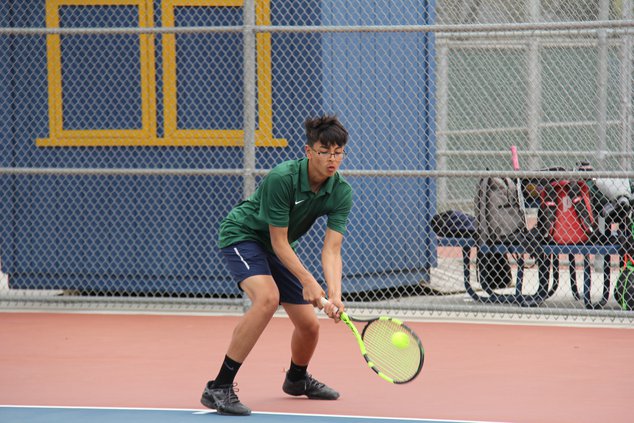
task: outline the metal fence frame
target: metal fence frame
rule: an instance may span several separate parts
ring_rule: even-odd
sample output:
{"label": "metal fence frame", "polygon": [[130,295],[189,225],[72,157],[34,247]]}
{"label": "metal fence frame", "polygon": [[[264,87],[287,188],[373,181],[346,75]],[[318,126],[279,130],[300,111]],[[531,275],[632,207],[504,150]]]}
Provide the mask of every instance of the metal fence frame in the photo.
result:
{"label": "metal fence frame", "polygon": [[[245,197],[254,192],[256,177],[265,175],[268,169],[256,169],[255,153],[256,109],[256,72],[255,41],[257,33],[339,33],[430,32],[436,34],[438,83],[437,102],[438,169],[429,171],[349,170],[341,172],[348,176],[381,176],[395,178],[433,178],[438,181],[440,202],[446,201],[446,182],[452,178],[498,176],[527,178],[544,176],[540,171],[521,172],[448,170],[445,159],[453,155],[474,156],[501,156],[509,153],[502,151],[471,151],[451,152],[446,145],[447,128],[446,113],[447,50],[455,46],[467,49],[472,42],[453,39],[467,35],[489,41],[522,34],[527,39],[520,44],[501,41],[495,47],[527,50],[530,65],[530,106],[528,124],[524,127],[487,129],[483,132],[528,132],[532,150],[521,153],[530,159],[543,154],[537,141],[539,128],[545,125],[539,122],[540,88],[539,50],[553,45],[560,46],[570,41],[541,43],[541,35],[597,33],[600,57],[605,59],[608,43],[607,35],[621,35],[623,42],[623,63],[621,71],[623,75],[631,75],[632,69],[631,53],[634,36],[634,25],[629,6],[622,20],[608,20],[604,12],[599,21],[585,22],[539,22],[538,7],[529,13],[534,22],[516,23],[449,25],[337,26],[256,26],[254,0],[244,0],[244,25],[235,27],[123,28],[112,29],[102,28],[0,28],[0,35],[23,36],[57,34],[101,34],[118,33],[135,34],[231,32],[241,32],[244,36],[244,166],[240,169],[191,170],[187,169],[116,169],[42,168],[0,168],[0,175],[106,175],[114,177],[127,175],[230,176],[242,176]],[[146,311],[226,312],[240,311],[249,304],[241,299],[230,300],[212,299],[75,298],[34,292],[24,296],[6,295],[0,289],[0,309],[30,308],[81,309],[85,310],[118,309]],[[632,323],[634,318],[631,313],[595,310],[521,309],[486,305],[440,306],[417,305],[415,301],[375,303],[352,302],[353,307],[370,312],[382,309],[412,317],[495,318],[577,320]],[[601,157],[619,156],[625,171],[599,171],[584,173],[583,177],[634,178],[634,171],[631,171],[632,121],[631,79],[623,78],[621,87],[624,93],[620,121],[609,121],[603,113],[594,122],[562,122],[555,124],[563,127],[573,125],[596,125],[598,137],[596,153]],[[622,125],[623,150],[619,152],[608,152],[605,143],[605,132],[608,125]],[[576,172],[554,172],[549,176],[575,179],[581,177]],[[597,85],[604,88],[607,69],[601,65]],[[555,152],[562,156],[577,156],[577,151],[564,150]],[[606,1],[602,0],[602,11],[606,10]],[[603,89],[601,98],[608,94]],[[530,3],[539,6],[539,0]],[[629,5],[632,0],[624,0]]]}

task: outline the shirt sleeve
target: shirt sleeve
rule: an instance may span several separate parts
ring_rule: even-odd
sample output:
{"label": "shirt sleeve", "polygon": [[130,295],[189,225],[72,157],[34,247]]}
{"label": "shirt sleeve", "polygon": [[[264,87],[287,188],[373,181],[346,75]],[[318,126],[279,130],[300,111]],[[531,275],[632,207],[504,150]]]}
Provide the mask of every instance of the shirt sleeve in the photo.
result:
{"label": "shirt sleeve", "polygon": [[346,228],[350,211],[352,207],[353,198],[352,189],[349,185],[343,185],[341,197],[332,211],[328,214],[327,227],[344,235],[346,234]]}
{"label": "shirt sleeve", "polygon": [[261,199],[260,210],[262,218],[267,224],[277,227],[288,227],[290,215],[290,206],[292,199],[292,185],[290,177],[286,177],[274,172],[270,172],[262,182],[261,189]]}

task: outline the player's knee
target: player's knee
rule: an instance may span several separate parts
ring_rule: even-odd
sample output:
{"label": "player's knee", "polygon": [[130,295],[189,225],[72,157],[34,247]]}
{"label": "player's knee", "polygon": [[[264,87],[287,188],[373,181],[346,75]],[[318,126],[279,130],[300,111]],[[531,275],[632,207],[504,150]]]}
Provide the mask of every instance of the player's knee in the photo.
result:
{"label": "player's knee", "polygon": [[264,312],[269,313],[273,313],[277,310],[279,303],[279,293],[275,292],[267,292],[257,297],[253,305],[259,308]]}
{"label": "player's knee", "polygon": [[318,337],[320,325],[317,319],[313,319],[315,320],[309,320],[303,323],[300,329],[302,333],[303,336],[307,337],[314,338]]}

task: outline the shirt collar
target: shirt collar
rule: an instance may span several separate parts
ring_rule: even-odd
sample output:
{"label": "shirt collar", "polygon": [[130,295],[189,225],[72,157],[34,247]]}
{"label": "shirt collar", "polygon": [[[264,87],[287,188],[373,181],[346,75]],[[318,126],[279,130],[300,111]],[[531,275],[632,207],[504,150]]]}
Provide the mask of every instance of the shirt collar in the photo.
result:
{"label": "shirt collar", "polygon": [[[309,160],[306,158],[304,158],[299,160],[301,179],[301,188],[302,192],[311,192],[308,174],[308,164]],[[335,176],[328,178],[325,183],[321,186],[319,192],[315,195],[321,195],[326,193],[330,194],[334,188]]]}

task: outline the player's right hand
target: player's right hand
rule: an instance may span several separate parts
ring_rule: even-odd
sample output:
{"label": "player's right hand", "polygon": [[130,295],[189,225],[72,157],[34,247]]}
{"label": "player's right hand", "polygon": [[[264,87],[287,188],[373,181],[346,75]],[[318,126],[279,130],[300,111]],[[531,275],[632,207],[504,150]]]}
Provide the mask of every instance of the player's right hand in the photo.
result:
{"label": "player's right hand", "polygon": [[325,297],[325,292],[316,280],[313,280],[310,284],[304,285],[303,290],[303,296],[304,300],[310,303],[315,307],[322,309],[321,298]]}

